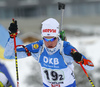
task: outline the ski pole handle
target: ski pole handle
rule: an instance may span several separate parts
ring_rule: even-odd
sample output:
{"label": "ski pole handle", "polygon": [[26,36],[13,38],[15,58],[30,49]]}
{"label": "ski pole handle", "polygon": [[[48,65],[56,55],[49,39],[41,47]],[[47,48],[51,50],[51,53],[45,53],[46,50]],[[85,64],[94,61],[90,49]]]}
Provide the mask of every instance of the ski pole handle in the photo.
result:
{"label": "ski pole handle", "polygon": [[59,10],[64,9],[65,9],[65,4],[60,2],[58,2],[58,8]]}
{"label": "ski pole handle", "polygon": [[[15,23],[15,19],[13,17],[12,19],[12,23]],[[17,31],[17,34],[21,33],[19,32],[21,31]]]}
{"label": "ski pole handle", "polygon": [[12,23],[14,23],[14,18],[12,18]]}

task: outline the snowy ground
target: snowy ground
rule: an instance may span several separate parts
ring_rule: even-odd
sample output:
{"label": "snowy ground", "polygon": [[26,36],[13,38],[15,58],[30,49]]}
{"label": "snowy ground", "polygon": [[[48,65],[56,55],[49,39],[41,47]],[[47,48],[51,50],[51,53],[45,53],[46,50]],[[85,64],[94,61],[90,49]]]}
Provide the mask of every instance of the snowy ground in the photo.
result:
{"label": "snowy ground", "polygon": [[[100,47],[100,36],[91,36],[87,37],[88,36],[84,37],[67,37],[68,41],[74,46],[88,58],[91,59],[95,66],[95,69],[92,71],[96,72],[95,71],[96,68],[100,66],[100,62],[99,64],[100,59],[100,55],[99,51]],[[36,78],[41,79],[40,74],[40,70],[39,70],[40,68],[38,63],[37,65],[37,63],[34,59],[33,57],[26,57],[28,58],[20,59],[18,60],[19,74],[19,81],[20,87],[42,87],[40,82],[40,84],[39,84],[35,82]],[[12,77],[15,83],[16,83],[16,79],[15,60],[10,60],[12,61],[3,61],[6,65],[7,66]],[[35,84],[34,86],[32,85],[28,85],[27,83],[28,79],[26,77],[30,75],[33,75],[34,79],[33,77],[34,80],[33,84]],[[98,75],[100,75],[99,73]],[[35,67],[32,67],[33,66]],[[41,80],[40,81],[41,83]]]}

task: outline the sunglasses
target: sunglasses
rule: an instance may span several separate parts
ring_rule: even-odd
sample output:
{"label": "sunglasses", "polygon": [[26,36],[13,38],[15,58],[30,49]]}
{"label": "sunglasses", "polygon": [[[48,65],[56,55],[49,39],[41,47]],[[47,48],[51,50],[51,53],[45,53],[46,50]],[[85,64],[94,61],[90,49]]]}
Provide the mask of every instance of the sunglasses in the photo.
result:
{"label": "sunglasses", "polygon": [[48,42],[51,41],[51,42],[55,40],[57,38],[55,37],[50,39],[44,38],[43,39]]}

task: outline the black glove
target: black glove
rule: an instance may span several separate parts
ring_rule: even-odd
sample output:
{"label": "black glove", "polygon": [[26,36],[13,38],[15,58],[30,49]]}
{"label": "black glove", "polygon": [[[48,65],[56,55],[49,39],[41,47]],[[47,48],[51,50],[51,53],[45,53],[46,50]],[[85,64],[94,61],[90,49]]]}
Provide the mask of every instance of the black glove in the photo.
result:
{"label": "black glove", "polygon": [[17,36],[18,26],[17,25],[17,21],[16,20],[12,22],[14,22],[15,23],[11,23],[8,29],[9,31],[10,37],[13,38],[15,34],[15,36]]}
{"label": "black glove", "polygon": [[83,61],[83,58],[81,54],[74,49],[71,49],[71,54],[73,58],[76,62],[80,62]]}

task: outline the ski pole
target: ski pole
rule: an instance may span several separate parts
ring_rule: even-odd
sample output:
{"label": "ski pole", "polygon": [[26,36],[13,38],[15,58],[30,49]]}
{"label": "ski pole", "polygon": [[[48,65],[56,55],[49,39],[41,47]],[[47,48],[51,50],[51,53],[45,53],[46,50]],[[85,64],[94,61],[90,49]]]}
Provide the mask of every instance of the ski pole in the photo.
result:
{"label": "ski pole", "polygon": [[60,2],[58,2],[58,9],[62,11],[61,14],[62,12],[61,16],[61,20],[60,27],[60,32],[62,29],[63,21],[63,17],[65,8],[65,4]]}
{"label": "ski pole", "polygon": [[[14,48],[15,54],[15,58],[16,70],[16,75],[17,83],[17,87],[19,87],[19,78],[18,69],[18,65],[17,56],[17,52],[16,48],[17,48],[16,44],[16,40],[15,33],[13,34],[14,38]],[[14,18],[12,18],[12,22],[15,23]]]}
{"label": "ski pole", "polygon": [[66,31],[62,30],[63,24],[63,17],[65,8],[65,4],[60,2],[58,2],[58,10],[61,10],[61,15],[60,28],[60,36],[61,40],[66,41],[68,40],[65,38],[65,32]]}
{"label": "ski pole", "polygon": [[92,86],[92,87],[96,87],[95,86],[88,74],[82,64],[81,62],[80,65],[87,77]]}

